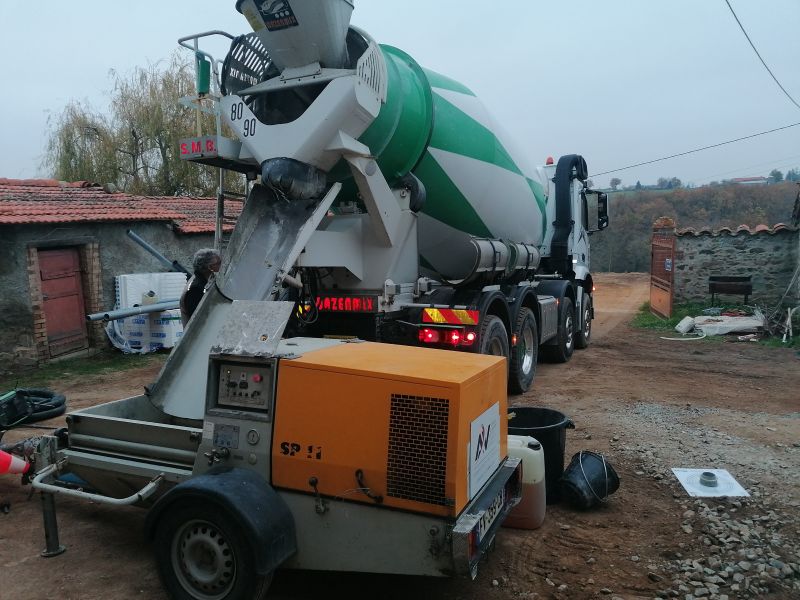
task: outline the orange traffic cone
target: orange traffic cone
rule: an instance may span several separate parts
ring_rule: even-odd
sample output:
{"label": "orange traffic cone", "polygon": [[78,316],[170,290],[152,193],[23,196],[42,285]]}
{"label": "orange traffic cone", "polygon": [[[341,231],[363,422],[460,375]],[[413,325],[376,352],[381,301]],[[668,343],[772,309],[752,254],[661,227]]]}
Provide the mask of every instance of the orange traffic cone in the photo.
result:
{"label": "orange traffic cone", "polygon": [[10,473],[13,474],[22,474],[27,472],[30,467],[30,464],[24,460],[16,456],[0,450],[0,474]]}

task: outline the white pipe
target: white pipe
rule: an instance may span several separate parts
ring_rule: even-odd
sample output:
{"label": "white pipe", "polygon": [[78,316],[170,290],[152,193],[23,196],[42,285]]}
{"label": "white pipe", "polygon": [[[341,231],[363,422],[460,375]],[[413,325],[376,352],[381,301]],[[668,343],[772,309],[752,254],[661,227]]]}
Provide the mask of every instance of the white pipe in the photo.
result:
{"label": "white pipe", "polygon": [[787,309],[787,317],[786,328],[782,340],[783,343],[786,343],[793,338],[792,315],[796,310],[800,309],[800,306],[792,308]]}
{"label": "white pipe", "polygon": [[33,488],[44,492],[74,497],[99,503],[118,506],[129,505],[144,500],[153,494],[156,490],[165,476],[163,472],[160,474],[143,487],[140,491],[128,497],[119,499],[113,498],[106,496],[66,488],[44,483],[43,480],[58,471],[60,465],[56,464],[52,464],[47,467],[37,474],[32,483]]}

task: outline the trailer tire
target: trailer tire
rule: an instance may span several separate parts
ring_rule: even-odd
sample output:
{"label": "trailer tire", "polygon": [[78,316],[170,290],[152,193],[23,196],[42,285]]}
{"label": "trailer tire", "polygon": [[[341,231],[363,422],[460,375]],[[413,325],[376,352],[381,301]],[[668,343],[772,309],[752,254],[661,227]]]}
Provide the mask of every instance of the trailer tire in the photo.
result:
{"label": "trailer tire", "polygon": [[554,345],[543,346],[543,354],[549,361],[557,363],[565,363],[570,359],[575,349],[574,332],[575,317],[573,301],[568,297],[563,297],[560,301],[558,320],[559,319],[556,341]]}
{"label": "trailer tire", "polygon": [[508,382],[508,391],[513,394],[521,394],[529,390],[534,380],[538,356],[538,349],[539,345],[537,324],[533,313],[528,307],[522,307],[519,311],[514,330],[517,337],[516,345],[511,346],[510,359],[510,370]]}
{"label": "trailer tire", "polygon": [[585,349],[589,346],[591,339],[592,315],[592,297],[586,293],[584,296],[582,312],[582,317],[579,324],[580,326],[575,333],[575,349]]}
{"label": "trailer tire", "polygon": [[259,600],[265,596],[273,575],[258,575],[247,535],[224,508],[207,504],[176,503],[162,515],[155,533],[155,554],[162,581],[174,600]]}

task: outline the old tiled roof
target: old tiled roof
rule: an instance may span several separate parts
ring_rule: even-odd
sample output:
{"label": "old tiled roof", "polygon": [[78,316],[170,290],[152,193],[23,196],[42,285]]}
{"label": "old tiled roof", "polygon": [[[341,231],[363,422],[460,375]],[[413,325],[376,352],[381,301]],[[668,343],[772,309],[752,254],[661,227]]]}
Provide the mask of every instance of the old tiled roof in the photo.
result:
{"label": "old tiled roof", "polygon": [[727,235],[735,236],[739,234],[747,234],[751,235],[766,234],[773,235],[783,232],[797,232],[797,228],[783,223],[779,223],[771,227],[764,224],[760,224],[752,228],[744,224],[740,225],[734,230],[728,227],[722,227],[717,230],[713,230],[709,228],[696,229],[692,228],[686,228],[675,231],[677,236],[695,236],[708,235],[712,236]]}
{"label": "old tiled roof", "polygon": [[[24,180],[0,178],[0,224],[40,224],[137,221],[168,221],[173,223],[176,230],[182,233],[212,233],[215,228],[216,198],[157,196],[136,196],[105,189],[100,185],[87,182],[61,182],[49,179],[32,179]],[[241,210],[241,204],[226,204],[226,215],[235,217],[224,222],[224,230],[229,231],[233,229],[232,222]]]}

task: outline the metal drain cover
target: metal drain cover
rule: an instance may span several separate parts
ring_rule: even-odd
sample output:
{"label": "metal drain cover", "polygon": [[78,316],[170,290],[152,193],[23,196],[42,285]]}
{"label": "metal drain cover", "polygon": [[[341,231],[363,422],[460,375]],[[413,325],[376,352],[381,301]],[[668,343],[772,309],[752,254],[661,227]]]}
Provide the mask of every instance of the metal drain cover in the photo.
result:
{"label": "metal drain cover", "polygon": [[671,469],[690,497],[749,497],[750,495],[735,479],[726,469],[700,469],[674,468]]}

